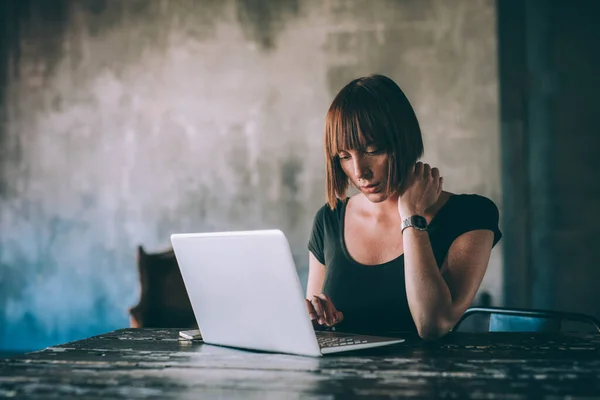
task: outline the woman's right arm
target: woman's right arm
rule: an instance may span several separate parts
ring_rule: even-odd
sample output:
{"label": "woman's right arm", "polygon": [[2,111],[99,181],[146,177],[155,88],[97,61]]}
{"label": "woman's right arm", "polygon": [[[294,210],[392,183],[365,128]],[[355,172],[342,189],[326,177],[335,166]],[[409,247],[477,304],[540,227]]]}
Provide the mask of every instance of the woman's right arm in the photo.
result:
{"label": "woman's right arm", "polygon": [[307,290],[306,297],[309,301],[313,299],[313,296],[317,295],[322,293],[322,289],[325,277],[326,269],[325,265],[321,264],[313,254],[313,253],[309,251],[309,269],[307,285]]}
{"label": "woman's right arm", "polygon": [[326,267],[316,259],[316,257],[309,251],[309,270],[307,286],[306,301],[308,312],[315,328],[319,325],[325,325],[330,327],[335,325],[343,320],[343,313],[337,311],[335,307],[327,295],[322,293],[322,289],[325,278],[326,271]]}

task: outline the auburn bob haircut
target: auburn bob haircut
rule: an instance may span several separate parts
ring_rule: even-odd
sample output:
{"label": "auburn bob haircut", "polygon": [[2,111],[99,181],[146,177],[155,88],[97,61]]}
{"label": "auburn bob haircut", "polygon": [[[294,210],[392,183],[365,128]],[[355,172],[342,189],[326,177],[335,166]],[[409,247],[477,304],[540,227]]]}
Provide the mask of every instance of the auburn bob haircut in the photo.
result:
{"label": "auburn bob haircut", "polygon": [[380,75],[371,75],[355,79],[341,89],[331,104],[326,117],[324,137],[327,169],[326,182],[327,201],[331,209],[335,208],[338,199],[346,198],[349,181],[341,167],[339,153],[344,150],[361,150],[372,144],[388,154],[388,194],[400,187],[404,178],[423,154],[423,143],[421,131],[414,111],[408,99],[398,85],[388,77]]}

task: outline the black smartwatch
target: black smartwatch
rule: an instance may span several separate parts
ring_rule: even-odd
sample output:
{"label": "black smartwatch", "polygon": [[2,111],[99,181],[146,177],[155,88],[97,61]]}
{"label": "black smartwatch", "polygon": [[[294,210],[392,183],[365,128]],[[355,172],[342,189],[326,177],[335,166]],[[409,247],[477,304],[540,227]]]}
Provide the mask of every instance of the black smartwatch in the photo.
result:
{"label": "black smartwatch", "polygon": [[402,225],[402,232],[407,228],[412,227],[419,231],[427,231],[428,226],[427,221],[423,216],[417,215],[413,215],[403,220]]}

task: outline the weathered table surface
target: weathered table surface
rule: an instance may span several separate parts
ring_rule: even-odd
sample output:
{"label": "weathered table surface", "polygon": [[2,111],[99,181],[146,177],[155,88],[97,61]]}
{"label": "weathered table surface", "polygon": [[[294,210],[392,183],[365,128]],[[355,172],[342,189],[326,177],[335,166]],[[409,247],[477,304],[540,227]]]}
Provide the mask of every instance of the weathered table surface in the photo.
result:
{"label": "weathered table surface", "polygon": [[455,333],[437,342],[426,343],[410,337],[405,343],[386,348],[366,350],[319,358],[252,352],[207,345],[178,339],[178,329],[124,329],[98,336],[54,347],[0,362],[0,397],[36,399],[55,398],[65,399],[74,397],[90,399],[124,398],[199,399],[222,398],[315,398],[324,399],[357,397],[474,398],[562,398],[566,396],[600,398],[600,334],[519,334],[513,333],[467,334]]}

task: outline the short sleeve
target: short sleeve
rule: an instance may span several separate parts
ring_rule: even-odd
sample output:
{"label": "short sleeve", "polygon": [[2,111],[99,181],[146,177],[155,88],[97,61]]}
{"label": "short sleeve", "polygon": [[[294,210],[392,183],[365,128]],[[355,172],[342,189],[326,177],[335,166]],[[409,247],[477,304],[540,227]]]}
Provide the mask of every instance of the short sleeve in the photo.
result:
{"label": "short sleeve", "polygon": [[308,244],[308,249],[316,258],[321,264],[325,265],[324,248],[324,216],[326,206],[323,206],[316,214],[313,223],[312,231],[310,237]]}
{"label": "short sleeve", "polygon": [[455,237],[467,232],[477,230],[491,230],[494,234],[494,238],[493,247],[500,241],[502,234],[499,228],[499,212],[497,206],[489,199],[485,197],[476,195],[471,195],[463,205],[463,211],[461,213],[460,221],[455,222],[459,230]]}

